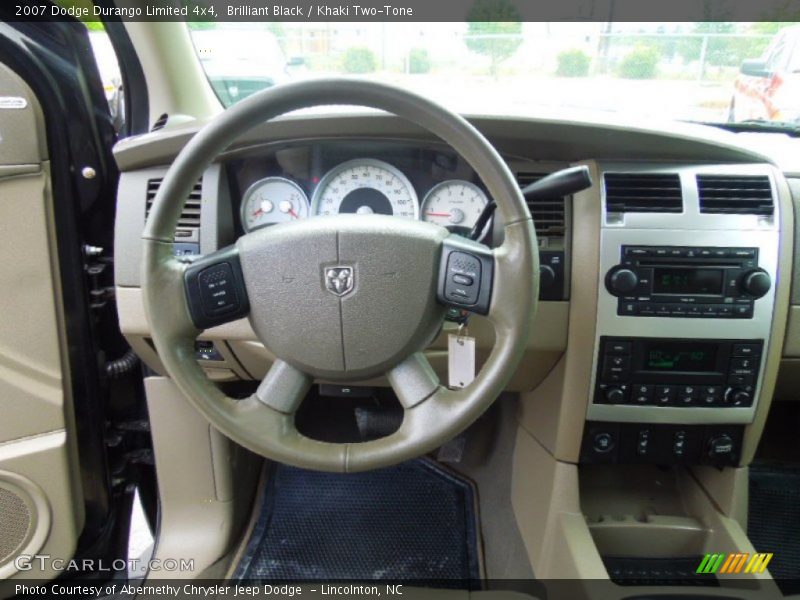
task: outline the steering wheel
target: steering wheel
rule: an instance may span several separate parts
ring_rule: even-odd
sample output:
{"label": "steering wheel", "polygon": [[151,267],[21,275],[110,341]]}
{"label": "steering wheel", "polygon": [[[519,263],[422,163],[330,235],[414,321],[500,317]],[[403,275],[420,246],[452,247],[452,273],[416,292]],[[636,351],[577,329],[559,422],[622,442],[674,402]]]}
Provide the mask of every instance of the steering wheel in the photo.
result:
{"label": "steering wheel", "polygon": [[[463,118],[418,95],[387,85],[364,81],[332,78],[290,83],[262,91],[229,108],[202,129],[183,148],[164,177],[143,234],[143,293],[153,341],[166,371],[195,408],[226,436],[264,457],[299,467],[330,471],[360,471],[388,466],[429,452],[465,429],[491,405],[512,377],[526,346],[538,298],[538,250],[532,219],[510,170],[489,142]],[[504,241],[495,249],[450,233],[440,225],[379,215],[338,215],[280,224],[246,234],[231,246],[188,263],[172,256],[174,231],[186,197],[207,166],[248,129],[287,112],[321,105],[360,105],[390,112],[428,130],[450,145],[473,167],[495,200],[504,226]],[[399,429],[386,437],[361,443],[328,443],[304,437],[297,429],[293,417],[314,379],[351,382],[385,374],[405,411]],[[244,400],[228,397],[208,379],[195,358],[194,341],[201,330],[247,316],[258,338],[277,358],[254,394]],[[495,346],[473,382],[460,390],[442,386],[423,351],[441,330],[447,306],[487,315],[495,330]]]}

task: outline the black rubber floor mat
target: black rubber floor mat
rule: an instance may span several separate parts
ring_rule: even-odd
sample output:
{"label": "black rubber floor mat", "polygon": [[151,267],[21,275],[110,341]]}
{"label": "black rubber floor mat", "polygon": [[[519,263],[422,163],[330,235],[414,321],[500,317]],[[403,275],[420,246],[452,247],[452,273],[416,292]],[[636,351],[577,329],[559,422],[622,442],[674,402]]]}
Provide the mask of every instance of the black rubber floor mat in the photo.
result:
{"label": "black rubber floor mat", "polygon": [[310,471],[279,465],[275,466],[270,476],[260,515],[235,575],[239,580],[376,580],[411,581],[429,586],[457,588],[477,588],[480,578],[474,492],[469,482],[441,469],[431,461],[418,459],[390,468],[355,474],[335,474]]}
{"label": "black rubber floor mat", "polygon": [[784,594],[800,593],[800,469],[790,466],[767,464],[757,464],[750,467],[748,535],[754,546],[759,552],[774,553],[768,568]]}

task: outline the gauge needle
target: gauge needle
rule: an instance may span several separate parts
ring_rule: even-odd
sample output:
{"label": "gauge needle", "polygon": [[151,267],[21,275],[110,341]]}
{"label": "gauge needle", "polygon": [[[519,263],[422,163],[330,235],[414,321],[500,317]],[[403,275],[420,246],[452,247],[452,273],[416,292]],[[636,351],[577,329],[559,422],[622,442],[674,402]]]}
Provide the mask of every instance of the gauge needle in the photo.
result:
{"label": "gauge needle", "polygon": [[252,213],[252,217],[256,217],[265,213],[264,212],[263,210],[259,208],[259,209]]}
{"label": "gauge needle", "polygon": [[430,216],[441,217],[450,217],[451,213],[431,212],[426,212],[426,215]]}
{"label": "gauge needle", "polygon": [[288,213],[290,215],[295,219],[298,219],[299,217],[297,213],[295,212],[293,208],[289,208]]}

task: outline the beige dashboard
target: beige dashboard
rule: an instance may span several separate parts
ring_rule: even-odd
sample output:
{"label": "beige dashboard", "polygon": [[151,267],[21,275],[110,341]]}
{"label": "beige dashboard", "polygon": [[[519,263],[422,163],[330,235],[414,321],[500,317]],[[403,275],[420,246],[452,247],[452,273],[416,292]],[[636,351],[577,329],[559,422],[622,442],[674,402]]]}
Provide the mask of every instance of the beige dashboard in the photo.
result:
{"label": "beige dashboard", "polygon": [[[758,168],[769,174],[775,184],[778,221],[774,228],[777,248],[776,281],[759,403],[745,434],[743,460],[753,453],[771,400],[779,367],[784,366],[778,390],[785,395],[797,378],[800,355],[800,292],[791,295],[794,216],[800,181],[788,179],[762,156],[737,144],[736,136],[707,128],[688,126],[661,130],[628,127],[623,124],[526,119],[476,118],[471,121],[492,141],[520,180],[524,174],[544,174],[574,164],[587,164],[595,182],[590,189],[563,200],[562,229],[539,230],[541,250],[563,250],[566,274],[562,299],[541,301],[528,349],[508,389],[523,393],[523,424],[557,458],[577,462],[590,397],[600,288],[600,239],[603,222],[602,173],[608,164],[655,171],[667,165],[680,169],[719,165],[719,169]],[[235,217],[242,192],[230,184],[229,162],[265,155],[288,144],[309,146],[355,140],[363,143],[365,156],[373,142],[429,146],[437,142],[416,127],[384,114],[287,117],[261,126],[240,141],[206,170],[198,197],[198,221],[182,240],[197,244],[200,253],[208,253],[233,242],[238,234]],[[147,211],[148,184],[163,177],[169,163],[197,129],[196,125],[180,125],[121,142],[114,151],[122,173],[118,195],[115,261],[120,327],[132,346],[154,371],[164,373],[152,344],[139,284],[140,238]],[[273,358],[259,341],[245,318],[201,333],[199,355],[208,376],[217,381],[258,380],[265,375]],[[447,377],[447,336],[456,325],[448,324],[426,353],[443,382]],[[493,333],[488,322],[477,316],[470,319],[469,332],[477,338],[478,362],[493,346]]]}

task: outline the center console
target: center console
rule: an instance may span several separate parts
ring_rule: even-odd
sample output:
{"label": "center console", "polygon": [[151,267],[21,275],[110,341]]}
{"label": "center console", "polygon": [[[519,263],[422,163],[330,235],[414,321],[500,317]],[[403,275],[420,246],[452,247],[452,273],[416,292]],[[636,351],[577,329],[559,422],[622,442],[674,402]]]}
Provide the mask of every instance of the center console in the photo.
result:
{"label": "center console", "polygon": [[758,402],[772,322],[778,254],[777,203],[769,206],[744,203],[759,185],[762,200],[776,197],[770,171],[757,166],[711,166],[650,170],[646,166],[605,165],[596,329],[591,380],[591,395],[581,453],[582,462],[674,462],[734,464],[738,458],[744,426],[753,421]]}

